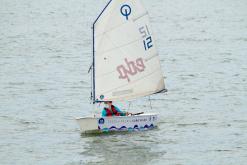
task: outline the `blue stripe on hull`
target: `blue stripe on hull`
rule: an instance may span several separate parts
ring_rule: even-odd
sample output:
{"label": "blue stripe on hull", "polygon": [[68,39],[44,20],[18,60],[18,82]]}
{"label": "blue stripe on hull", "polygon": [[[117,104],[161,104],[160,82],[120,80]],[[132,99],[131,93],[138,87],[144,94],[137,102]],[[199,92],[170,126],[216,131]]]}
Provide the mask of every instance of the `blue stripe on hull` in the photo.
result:
{"label": "blue stripe on hull", "polygon": [[102,128],[98,127],[100,131],[104,132],[115,131],[140,131],[150,129],[152,129],[156,127],[152,124],[150,125],[145,125],[144,127],[140,127],[137,125],[136,124],[133,128],[131,127],[127,128],[126,126],[121,126],[123,127],[118,128],[114,126],[113,126],[109,128]]}

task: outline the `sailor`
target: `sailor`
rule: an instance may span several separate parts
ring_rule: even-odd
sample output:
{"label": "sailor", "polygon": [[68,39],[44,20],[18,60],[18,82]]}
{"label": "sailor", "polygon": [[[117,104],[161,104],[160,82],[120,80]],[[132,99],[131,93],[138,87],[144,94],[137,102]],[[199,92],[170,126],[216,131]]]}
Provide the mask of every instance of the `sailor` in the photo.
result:
{"label": "sailor", "polygon": [[107,101],[103,103],[106,103],[104,104],[109,106],[108,107],[104,107],[104,109],[102,111],[102,115],[103,117],[110,116],[127,116],[132,113],[124,112],[123,112],[117,107],[112,104],[112,101]]}

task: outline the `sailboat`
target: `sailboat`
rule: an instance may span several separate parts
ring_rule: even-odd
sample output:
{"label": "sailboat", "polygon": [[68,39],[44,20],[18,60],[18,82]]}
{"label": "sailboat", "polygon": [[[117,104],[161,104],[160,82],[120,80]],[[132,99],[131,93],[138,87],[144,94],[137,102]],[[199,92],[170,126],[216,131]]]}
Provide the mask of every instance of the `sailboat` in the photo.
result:
{"label": "sailboat", "polygon": [[[92,87],[91,98],[94,104],[109,101],[128,101],[155,94],[166,92],[164,79],[156,46],[153,34],[151,30],[149,15],[147,11],[142,4],[140,0],[110,0],[96,19],[93,24],[93,53],[91,70],[92,76]],[[79,123],[81,132],[92,132],[96,131],[100,132],[117,131],[121,131],[144,130],[153,128],[157,126],[158,114],[154,113],[139,113],[139,114],[127,116],[121,116],[103,117],[99,116],[87,117],[80,117],[76,118],[77,122]]]}

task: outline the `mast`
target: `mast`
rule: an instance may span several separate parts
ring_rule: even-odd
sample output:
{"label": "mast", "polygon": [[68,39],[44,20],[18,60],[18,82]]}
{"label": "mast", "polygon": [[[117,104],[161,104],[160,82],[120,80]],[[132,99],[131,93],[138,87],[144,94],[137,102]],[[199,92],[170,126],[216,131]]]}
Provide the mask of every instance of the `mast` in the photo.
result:
{"label": "mast", "polygon": [[93,29],[92,27],[93,31],[93,60],[92,67],[93,71],[91,75],[92,77],[91,79],[92,83],[91,81],[92,85],[91,97],[93,100],[93,104],[95,104],[95,46],[94,31],[94,23],[93,25]]}
{"label": "mast", "polygon": [[92,85],[93,85],[91,94],[93,99],[93,104],[97,103],[96,102],[95,97],[95,25],[98,20],[103,13],[112,1],[113,0],[110,0],[101,12],[93,23],[93,62],[92,67],[93,71],[92,76],[93,77],[92,80]]}

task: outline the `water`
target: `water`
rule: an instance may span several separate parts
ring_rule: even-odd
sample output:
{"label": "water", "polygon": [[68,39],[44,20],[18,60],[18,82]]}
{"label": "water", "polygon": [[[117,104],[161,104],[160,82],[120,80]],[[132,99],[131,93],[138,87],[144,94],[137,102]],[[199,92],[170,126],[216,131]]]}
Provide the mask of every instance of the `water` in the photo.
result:
{"label": "water", "polygon": [[[152,96],[152,111],[160,113],[160,124],[158,129],[151,131],[136,133],[117,134],[97,136],[93,135],[88,136],[80,135],[78,126],[73,117],[92,114],[92,107],[89,103],[90,83],[90,78],[87,72],[90,65],[91,55],[91,24],[108,0],[78,0],[68,1],[62,0],[50,1],[46,0],[40,1],[25,0],[21,1],[13,0],[1,0],[0,11],[0,134],[0,164],[6,165],[21,164],[63,164],[68,165],[91,164],[132,164],[207,165],[245,165],[247,161],[247,116],[246,112],[247,102],[247,60],[246,56],[247,48],[247,2],[243,0],[234,1],[230,0],[217,0],[213,1],[201,0],[167,1],[169,0],[143,1],[150,13],[164,72],[166,76],[166,84],[169,91],[168,94]],[[137,108],[132,112],[150,108],[145,98],[133,103]]]}

